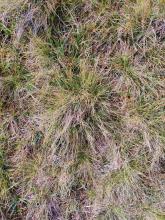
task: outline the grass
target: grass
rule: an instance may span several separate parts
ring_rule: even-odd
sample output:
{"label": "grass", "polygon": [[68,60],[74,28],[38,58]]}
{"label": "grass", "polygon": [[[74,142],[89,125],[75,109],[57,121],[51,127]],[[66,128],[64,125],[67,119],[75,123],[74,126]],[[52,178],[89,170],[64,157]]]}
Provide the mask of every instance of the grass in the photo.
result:
{"label": "grass", "polygon": [[43,1],[21,0],[0,0],[0,219],[5,220],[11,219],[62,220],[85,220],[89,219],[104,220],[165,220],[164,200],[165,188],[165,113],[164,97],[165,81],[165,24],[164,20],[165,12],[165,2],[161,0],[126,0],[109,1],[97,0],[88,1],[76,0],[47,0]]}

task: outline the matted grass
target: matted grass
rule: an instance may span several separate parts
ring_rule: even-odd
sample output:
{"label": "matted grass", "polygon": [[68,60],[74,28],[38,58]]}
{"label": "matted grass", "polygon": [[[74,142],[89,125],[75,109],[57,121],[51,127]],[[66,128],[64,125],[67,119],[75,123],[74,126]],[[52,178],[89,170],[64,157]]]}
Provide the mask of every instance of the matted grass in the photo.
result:
{"label": "matted grass", "polygon": [[139,220],[165,220],[165,95],[165,2],[161,0],[99,0],[11,0],[0,0],[0,219],[5,220],[27,219],[32,220]]}

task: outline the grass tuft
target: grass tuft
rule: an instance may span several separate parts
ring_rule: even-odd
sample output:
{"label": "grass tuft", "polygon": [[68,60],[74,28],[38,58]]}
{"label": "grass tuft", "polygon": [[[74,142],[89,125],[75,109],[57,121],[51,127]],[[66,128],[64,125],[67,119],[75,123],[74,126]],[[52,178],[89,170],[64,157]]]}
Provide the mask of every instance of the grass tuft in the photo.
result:
{"label": "grass tuft", "polygon": [[94,0],[90,1],[72,0],[12,0],[0,0],[0,219],[69,220],[142,220],[165,220],[164,201],[165,189],[165,131],[164,99],[165,83],[165,24],[164,20],[165,4],[164,0],[126,0]]}

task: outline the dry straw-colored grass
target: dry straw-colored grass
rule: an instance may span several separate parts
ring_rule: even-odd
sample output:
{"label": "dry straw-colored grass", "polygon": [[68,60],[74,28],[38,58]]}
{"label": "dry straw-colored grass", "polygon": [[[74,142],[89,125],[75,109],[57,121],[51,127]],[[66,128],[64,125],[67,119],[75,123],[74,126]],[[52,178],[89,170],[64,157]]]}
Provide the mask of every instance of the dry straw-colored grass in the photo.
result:
{"label": "dry straw-colored grass", "polygon": [[133,220],[165,220],[165,121],[164,107],[165,77],[165,2],[157,0],[116,1],[104,0],[71,0],[67,1],[41,0],[0,0],[0,119],[0,219],[7,220],[25,219],[30,220]]}

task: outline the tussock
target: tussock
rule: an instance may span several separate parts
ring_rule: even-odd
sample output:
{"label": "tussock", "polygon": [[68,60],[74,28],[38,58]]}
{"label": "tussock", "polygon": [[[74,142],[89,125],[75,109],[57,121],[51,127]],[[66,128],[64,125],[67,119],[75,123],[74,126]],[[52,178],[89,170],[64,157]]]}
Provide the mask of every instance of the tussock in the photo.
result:
{"label": "tussock", "polygon": [[164,98],[165,80],[164,76],[165,68],[165,24],[164,20],[165,12],[165,6],[164,1],[139,0],[135,1],[85,1],[77,0],[63,1],[45,0],[40,1],[26,0],[20,0],[11,1],[5,0],[0,2],[0,133],[0,219],[69,220],[85,220],[89,219],[108,220],[161,220],[165,219],[165,180],[165,132]]}

